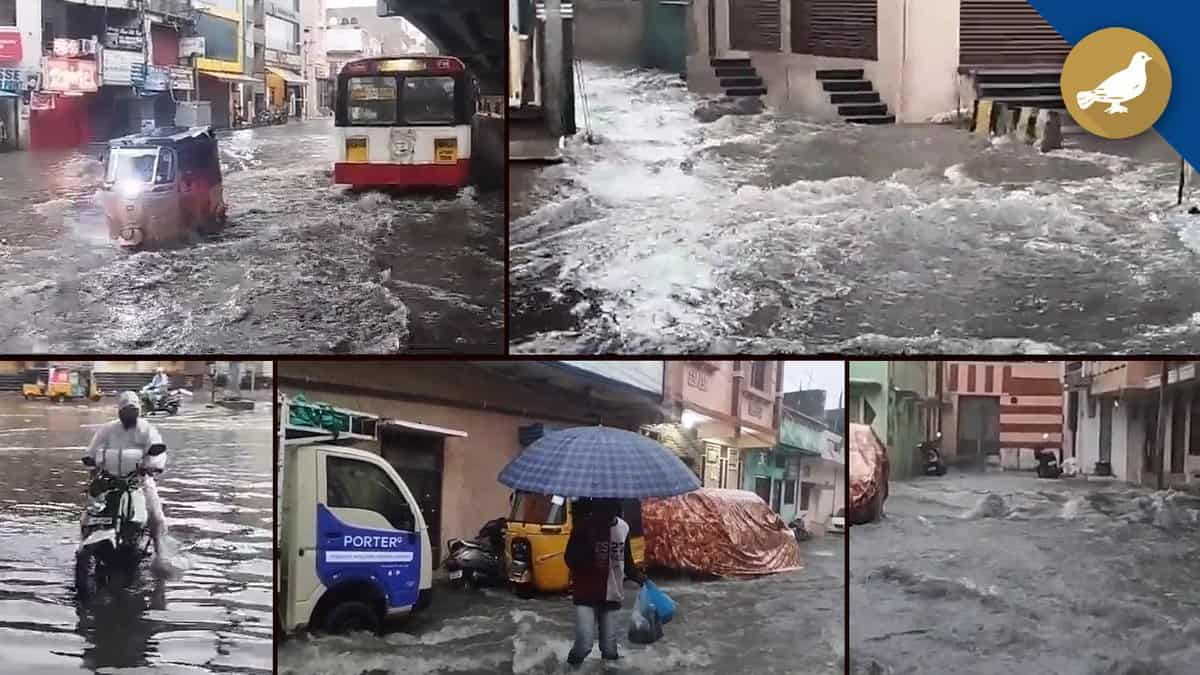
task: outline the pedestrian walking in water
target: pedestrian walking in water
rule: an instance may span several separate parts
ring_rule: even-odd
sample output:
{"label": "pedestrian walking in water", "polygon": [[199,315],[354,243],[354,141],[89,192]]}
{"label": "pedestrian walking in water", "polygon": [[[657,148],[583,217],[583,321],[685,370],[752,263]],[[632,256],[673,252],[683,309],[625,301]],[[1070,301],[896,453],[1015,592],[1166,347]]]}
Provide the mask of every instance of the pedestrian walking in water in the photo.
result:
{"label": "pedestrian walking in water", "polygon": [[619,656],[617,648],[617,613],[622,606],[624,580],[629,579],[640,585],[644,583],[644,576],[633,563],[629,540],[630,526],[621,517],[620,501],[613,499],[582,499],[575,502],[574,525],[565,550],[565,561],[571,573],[576,619],[574,644],[567,657],[568,664],[579,666],[590,652],[595,641],[599,638],[601,657],[607,660],[616,660]]}

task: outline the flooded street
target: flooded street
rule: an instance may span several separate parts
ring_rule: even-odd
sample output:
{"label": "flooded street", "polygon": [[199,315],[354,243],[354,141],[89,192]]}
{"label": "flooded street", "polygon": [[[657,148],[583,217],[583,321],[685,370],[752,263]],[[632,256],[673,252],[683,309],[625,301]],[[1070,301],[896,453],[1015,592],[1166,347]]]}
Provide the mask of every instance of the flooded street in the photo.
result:
{"label": "flooded street", "polygon": [[0,305],[11,319],[0,328],[0,350],[9,352],[132,353],[275,353],[446,351],[500,352],[503,348],[503,193],[466,188],[456,195],[391,197],[372,193],[357,195],[329,184],[333,160],[332,121],[318,120],[219,135],[229,225],[222,234],[168,250],[126,254],[108,240],[103,215],[94,197],[104,170],[95,158],[82,153],[23,152],[0,155],[0,201],[7,215],[0,251]]}
{"label": "flooded street", "polygon": [[945,477],[892,483],[883,521],[851,528],[851,673],[880,675],[967,672],[989,675],[1052,673],[1063,675],[1182,675],[1195,672],[1200,653],[1200,556],[1200,498],[1176,493],[1157,493],[1116,483],[1040,480],[1026,474],[963,474],[952,471]]}
{"label": "flooded street", "polygon": [[512,340],[517,351],[541,353],[766,351],[863,353],[1193,351],[1200,342],[1200,279],[1193,272],[1200,259],[1200,219],[1175,208],[1179,161],[1164,144],[1100,145],[1069,135],[1066,148],[1045,155],[1001,138],[992,142],[952,127],[927,125],[864,127],[806,121],[794,115],[771,113],[700,123],[691,114],[701,101],[676,77],[584,63],[591,123],[600,143],[570,142],[567,163],[546,168],[521,167],[512,174]]}
{"label": "flooded street", "polygon": [[165,542],[171,575],[153,573],[147,560],[131,586],[113,593],[109,588],[81,607],[76,601],[72,571],[87,472],[79,460],[98,425],[116,418],[114,399],[92,404],[26,402],[10,392],[0,395],[0,645],[0,673],[271,673],[272,573],[271,409],[269,398],[259,402],[255,413],[233,413],[186,399],[178,417],[152,417],[168,446],[167,469],[157,482],[169,529]]}
{"label": "flooded street", "polygon": [[664,626],[664,638],[649,646],[629,644],[626,635],[637,586],[627,583],[625,609],[619,613],[620,662],[606,667],[595,650],[578,670],[564,663],[573,639],[573,606],[568,597],[550,597],[523,601],[503,589],[457,591],[435,585],[433,604],[426,612],[396,623],[395,631],[382,637],[366,636],[307,638],[289,641],[279,652],[279,673],[290,675],[357,675],[369,673],[549,674],[554,673],[680,673],[830,674],[843,672],[844,642],[844,538],[832,535],[802,545],[803,570],[752,580],[694,582],[683,579],[665,580],[649,575],[679,603],[676,618]]}

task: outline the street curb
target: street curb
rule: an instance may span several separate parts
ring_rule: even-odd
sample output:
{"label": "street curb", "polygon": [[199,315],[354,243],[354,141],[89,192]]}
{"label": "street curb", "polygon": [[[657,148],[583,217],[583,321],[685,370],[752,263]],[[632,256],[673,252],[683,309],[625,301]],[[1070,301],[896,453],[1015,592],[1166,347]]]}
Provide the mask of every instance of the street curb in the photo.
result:
{"label": "street curb", "polygon": [[1008,136],[1013,140],[1036,147],[1039,151],[1044,152],[1062,148],[1063,134],[1063,112],[1058,110],[1029,107],[1014,107],[989,99],[977,99],[974,104],[971,128],[972,133],[989,137]]}

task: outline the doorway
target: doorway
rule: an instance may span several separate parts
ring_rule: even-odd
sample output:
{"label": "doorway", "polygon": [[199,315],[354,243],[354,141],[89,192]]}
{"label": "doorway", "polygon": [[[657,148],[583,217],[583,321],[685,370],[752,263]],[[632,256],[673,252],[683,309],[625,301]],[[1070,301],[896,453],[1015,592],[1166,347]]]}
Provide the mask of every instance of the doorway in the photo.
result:
{"label": "doorway", "polygon": [[960,396],[958,415],[958,436],[957,443],[959,460],[970,463],[981,463],[990,455],[998,455],[1000,442],[999,427],[999,402],[996,397]]}
{"label": "doorway", "polygon": [[427,524],[433,558],[432,563],[435,569],[440,565],[442,484],[444,468],[444,438],[439,435],[415,433],[392,427],[380,426],[380,455],[394,467],[413,495]]}
{"label": "doorway", "polygon": [[758,476],[755,479],[755,492],[765,503],[770,504],[771,502],[771,486],[772,482],[770,477]]}

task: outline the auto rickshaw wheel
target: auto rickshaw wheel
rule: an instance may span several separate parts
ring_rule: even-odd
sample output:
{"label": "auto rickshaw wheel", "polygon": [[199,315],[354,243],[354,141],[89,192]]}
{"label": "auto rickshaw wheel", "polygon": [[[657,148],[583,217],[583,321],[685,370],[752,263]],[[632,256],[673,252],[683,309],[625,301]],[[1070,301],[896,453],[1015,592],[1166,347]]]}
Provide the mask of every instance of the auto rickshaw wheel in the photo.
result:
{"label": "auto rickshaw wheel", "polygon": [[53,396],[52,395],[51,399],[54,403],[59,404],[65,401],[65,397],[61,394],[57,394]]}

